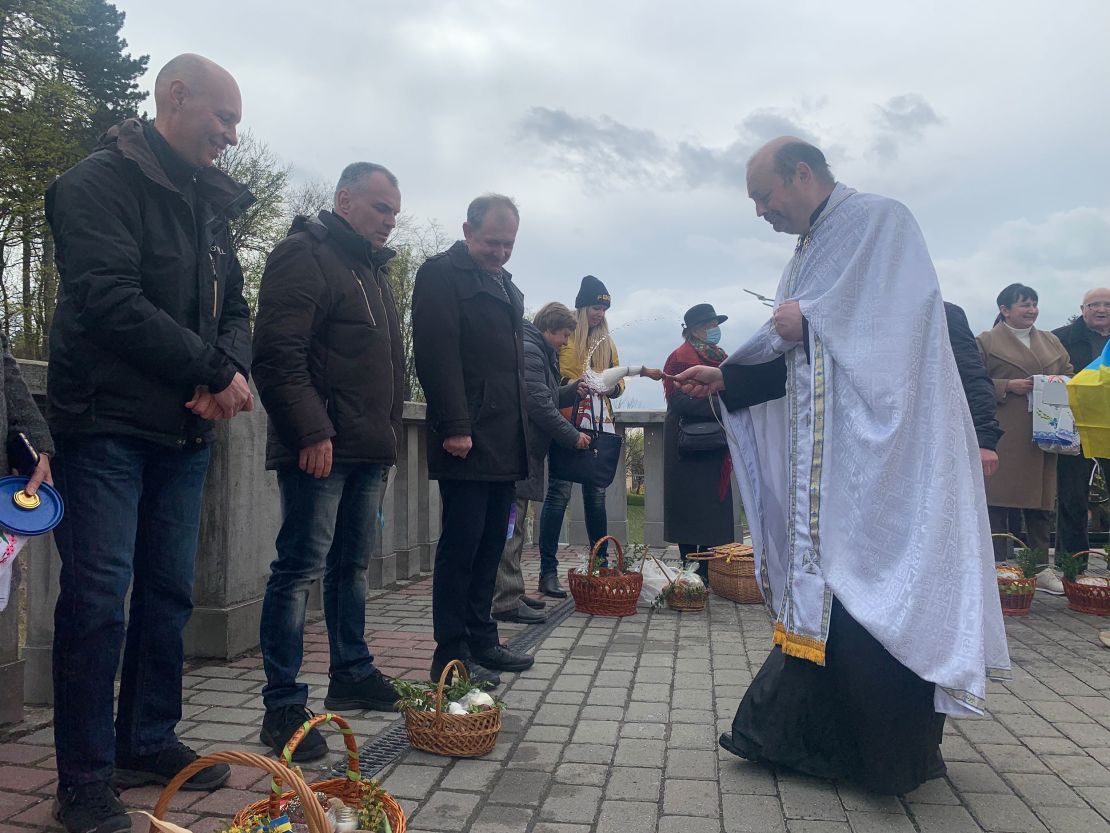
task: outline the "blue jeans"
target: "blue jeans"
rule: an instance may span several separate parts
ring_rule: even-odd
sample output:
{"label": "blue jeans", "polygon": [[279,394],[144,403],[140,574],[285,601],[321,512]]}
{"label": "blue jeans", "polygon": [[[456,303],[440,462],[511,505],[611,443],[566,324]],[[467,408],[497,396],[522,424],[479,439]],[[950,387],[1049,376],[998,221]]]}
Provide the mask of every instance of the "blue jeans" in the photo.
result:
{"label": "blue jeans", "polygon": [[[547,493],[540,516],[539,546],[540,554],[540,576],[556,574],[558,566],[557,553],[559,542],[559,535],[572,489],[572,482],[549,477]],[[592,545],[607,534],[607,518],[605,504],[605,490],[597,487],[581,486],[586,531]],[[604,562],[607,556],[607,544],[599,548],[599,556]]]}
{"label": "blue jeans", "polygon": [[272,563],[261,614],[260,637],[267,683],[262,692],[266,708],[307,703],[308,687],[296,681],[303,660],[303,639],[308,592],[312,582],[323,576],[323,603],[330,650],[330,677],[348,682],[359,682],[375,671],[364,634],[368,568],[378,538],[379,516],[389,471],[383,465],[336,463],[328,477],[318,479],[290,464],[277,471],[283,521],[276,540],[277,557]]}
{"label": "blue jeans", "polygon": [[[208,448],[174,449],[143,440],[112,436],[58,436],[52,468],[55,484],[66,501],[65,516],[53,534],[61,557],[60,593],[55,610],[53,656],[55,739],[60,789],[111,778],[117,754],[122,757],[153,754],[176,743],[175,728],[181,717],[183,652],[182,633],[192,611],[191,597],[204,483],[210,456]],[[118,708],[113,731],[113,685],[122,647],[123,655]],[[125,631],[124,599],[132,579],[134,583]]]}

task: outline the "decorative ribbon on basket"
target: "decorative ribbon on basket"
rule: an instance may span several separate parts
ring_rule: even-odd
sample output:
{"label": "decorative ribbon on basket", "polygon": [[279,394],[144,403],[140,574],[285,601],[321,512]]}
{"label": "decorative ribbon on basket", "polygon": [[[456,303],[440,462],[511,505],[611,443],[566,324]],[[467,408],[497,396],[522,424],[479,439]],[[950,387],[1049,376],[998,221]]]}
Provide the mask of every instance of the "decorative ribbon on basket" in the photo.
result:
{"label": "decorative ribbon on basket", "polygon": [[[222,751],[200,757],[180,771],[164,788],[152,813],[154,819],[160,820],[167,810],[171,801],[187,779],[198,772],[214,764],[223,763],[249,766],[269,772],[276,782],[281,778],[291,786],[290,796],[298,795],[305,810],[305,822],[310,833],[331,833],[331,826],[322,808],[316,799],[312,790],[298,773],[271,759],[255,753],[234,751]],[[148,833],[159,833],[158,822],[152,820]],[[402,812],[400,830],[404,830],[404,817]]]}
{"label": "decorative ribbon on basket", "polygon": [[[371,781],[363,778],[359,770],[359,754],[353,731],[347,721],[337,714],[324,713],[313,717],[296,730],[282,751],[281,759],[288,771],[295,771],[292,761],[293,754],[300,743],[312,728],[327,723],[333,723],[342,735],[347,752],[347,770],[345,776],[326,780],[308,785],[314,793],[321,793],[330,798],[338,798],[347,806],[357,808],[365,795],[371,795],[381,802],[392,833],[405,833],[406,823],[403,810],[395,799]],[[260,814],[267,814],[272,820],[281,816],[293,792],[283,793],[279,777],[275,776],[270,785],[270,794],[267,798],[249,805],[239,812],[232,820],[239,825]],[[313,797],[312,804],[319,804]]]}
{"label": "decorative ribbon on basket", "polygon": [[698,561],[703,560],[708,562],[710,588],[716,594],[740,604],[755,604],[762,603],[763,597],[755,577],[754,550],[753,546],[737,543],[714,547],[707,553],[696,553],[688,555],[686,559]]}
{"label": "decorative ribbon on basket", "polygon": [[[592,547],[586,572],[582,573],[578,568],[571,568],[567,575],[568,585],[578,612],[601,616],[625,617],[635,614],[643,582],[642,572],[624,572],[624,549],[615,537],[607,535],[599,539]],[[617,569],[599,567],[595,576],[594,565],[600,546],[609,540],[614,543],[617,553]]]}
{"label": "decorative ribbon on basket", "polygon": [[[1028,615],[1034,596],[1036,585],[1036,576],[1026,578],[1024,568],[1004,566],[996,566],[999,595],[1003,616],[1024,616]],[[1009,533],[993,533],[991,538],[1008,538],[1020,545],[1025,552],[1031,549],[1020,539]]]}
{"label": "decorative ribbon on basket", "polygon": [[500,708],[494,708],[474,713],[460,714],[450,714],[444,711],[444,689],[452,671],[458,674],[465,683],[468,678],[465,666],[460,660],[450,660],[442,670],[434,696],[434,711],[404,709],[405,725],[412,747],[434,754],[451,757],[477,757],[485,754],[494,748],[501,728]]}

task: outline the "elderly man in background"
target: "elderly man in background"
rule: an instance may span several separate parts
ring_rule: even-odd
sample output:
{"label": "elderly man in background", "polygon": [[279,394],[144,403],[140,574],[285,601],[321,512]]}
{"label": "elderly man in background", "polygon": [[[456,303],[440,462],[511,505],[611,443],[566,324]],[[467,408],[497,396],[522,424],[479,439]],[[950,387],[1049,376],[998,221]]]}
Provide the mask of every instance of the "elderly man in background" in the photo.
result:
{"label": "elderly man in background", "polygon": [[439,481],[442,509],[441,532],[435,556],[433,588],[433,623],[436,646],[430,673],[435,680],[449,661],[474,662],[493,671],[522,671],[532,666],[534,657],[502,647],[491,611],[496,575],[505,541],[515,482],[528,477],[526,390],[524,378],[523,296],[504,267],[511,257],[519,225],[519,213],[511,198],[491,193],[471,201],[463,227],[464,239],[421,265],[415,280],[412,309],[413,348],[416,368],[427,402],[427,446],[429,477]]}
{"label": "elderly man in background", "polygon": [[[296,217],[286,238],[271,252],[261,281],[254,339],[254,374],[269,420],[266,467],[276,470],[281,495],[282,523],[261,614],[260,637],[267,682],[262,692],[266,709],[260,740],[279,754],[295,731],[310,717],[307,708],[308,687],[296,681],[303,657],[303,638],[308,593],[311,583],[323,575],[323,603],[330,650],[329,683],[324,705],[330,711],[371,709],[392,712],[397,697],[391,681],[375,667],[364,634],[368,568],[379,536],[378,520],[390,467],[395,463],[402,426],[404,360],[398,313],[386,274],[394,252],[385,246],[401,207],[397,178],[382,165],[355,162],[344,169],[336,186],[333,209],[321,211],[316,218]],[[297,747],[293,759],[307,762],[324,756],[328,750],[324,737],[314,727]]]}
{"label": "elderly man in background", "polygon": [[988,676],[1005,676],[1009,663],[991,555],[981,458],[973,425],[946,335],[939,285],[919,228],[907,208],[890,199],[856,191],[835,181],[819,148],[785,136],[766,145],[748,163],[748,191],[759,215],[779,231],[799,237],[776,294],[774,317],[718,368],[696,366],[675,377],[691,393],[722,392],[734,462],[756,551],[757,572],[774,626],[774,650],[749,687],[721,746],[733,754],[818,776],[850,781],[875,792],[901,795],[946,772],[940,748],[944,716],[982,714]]}
{"label": "elderly man in background", "polygon": [[[1081,552],[1089,549],[1088,516],[1089,486],[1094,464],[1100,465],[1105,477],[1110,470],[1110,461],[1089,459],[1085,456],[1057,455],[1057,523],[1056,550],[1071,553]],[[1080,308],[1081,315],[1072,322],[1052,331],[1067,351],[1073,369],[1076,374],[1102,354],[1110,335],[1110,288],[1093,288],[1084,295]]]}
{"label": "elderly man in background", "polygon": [[[56,242],[61,294],[52,327],[47,413],[56,446],[53,477],[67,501],[66,514],[54,534],[62,560],[53,652],[59,819],[69,833],[114,833],[132,828],[111,785],[113,774],[118,787],[166,783],[197,757],[174,733],[181,716],[183,630],[192,610],[191,594],[204,484],[214,435],[210,420],[227,419],[253,406],[246,378],[250,365],[249,313],[228,224],[255,201],[248,190],[211,166],[225,147],[236,144],[242,104],[238,85],[227,71],[201,56],[185,54],[163,66],[155,81],[156,118],[153,125],[131,118],[108,130],[99,148],[59,178],[46,194],[46,214]],[[210,791],[228,780],[229,767],[221,764],[196,773],[183,788]],[[123,646],[118,705],[113,729],[113,686]],[[125,638],[123,601],[133,578]]]}

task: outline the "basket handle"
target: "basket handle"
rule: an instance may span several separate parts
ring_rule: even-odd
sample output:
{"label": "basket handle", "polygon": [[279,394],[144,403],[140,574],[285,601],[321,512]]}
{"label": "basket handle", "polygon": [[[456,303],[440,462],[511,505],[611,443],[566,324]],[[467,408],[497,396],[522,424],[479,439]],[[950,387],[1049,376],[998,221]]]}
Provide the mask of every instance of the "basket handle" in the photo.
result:
{"label": "basket handle", "polygon": [[[290,770],[294,769],[292,758],[294,751],[311,729],[325,723],[333,723],[342,734],[348,757],[346,776],[351,782],[361,782],[359,754],[353,731],[347,721],[339,715],[331,713],[324,713],[313,717],[303,723],[293,734],[282,751],[280,759]],[[280,813],[279,801],[281,793],[281,784],[274,780],[271,784],[270,809],[271,818],[276,818]]]}
{"label": "basket handle", "polygon": [[[171,800],[188,778],[213,764],[220,763],[244,765],[270,772],[274,779],[271,788],[281,779],[286,779],[300,798],[310,833],[326,833],[331,829],[323,810],[313,792],[297,772],[276,761],[255,753],[234,751],[221,751],[200,757],[180,771],[164,788],[152,812],[153,817],[160,819],[166,811]],[[147,833],[156,833],[156,829],[152,823]],[[280,786],[276,792],[280,798]]]}
{"label": "basket handle", "polygon": [[1007,538],[1011,539],[1017,543],[1020,544],[1023,549],[1030,549],[1026,543],[1011,533],[1006,532],[1004,533],[992,533],[991,538]]}
{"label": "basket handle", "polygon": [[468,675],[465,664],[461,661],[457,659],[453,659],[446,664],[442,670],[434,696],[435,710],[436,718],[437,722],[442,722],[442,704],[445,687],[449,678],[450,673],[453,669],[460,676],[463,682],[468,681]]}
{"label": "basket handle", "polygon": [[597,540],[591,549],[587,572],[587,575],[592,576],[594,563],[597,554],[602,544],[608,541],[612,541],[616,545],[617,555],[618,573],[624,573],[624,557],[623,548],[617,538],[611,535],[605,535]]}

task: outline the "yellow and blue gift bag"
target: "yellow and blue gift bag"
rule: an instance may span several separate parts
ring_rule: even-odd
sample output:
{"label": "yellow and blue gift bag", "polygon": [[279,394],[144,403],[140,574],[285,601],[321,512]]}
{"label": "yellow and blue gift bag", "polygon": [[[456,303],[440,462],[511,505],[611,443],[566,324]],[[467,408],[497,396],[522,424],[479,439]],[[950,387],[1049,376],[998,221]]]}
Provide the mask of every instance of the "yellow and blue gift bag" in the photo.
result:
{"label": "yellow and blue gift bag", "polygon": [[1076,373],[1068,383],[1067,388],[1070,405],[1080,436],[1084,456],[1088,458],[1110,458],[1110,343],[1108,343],[1102,354],[1089,365]]}

